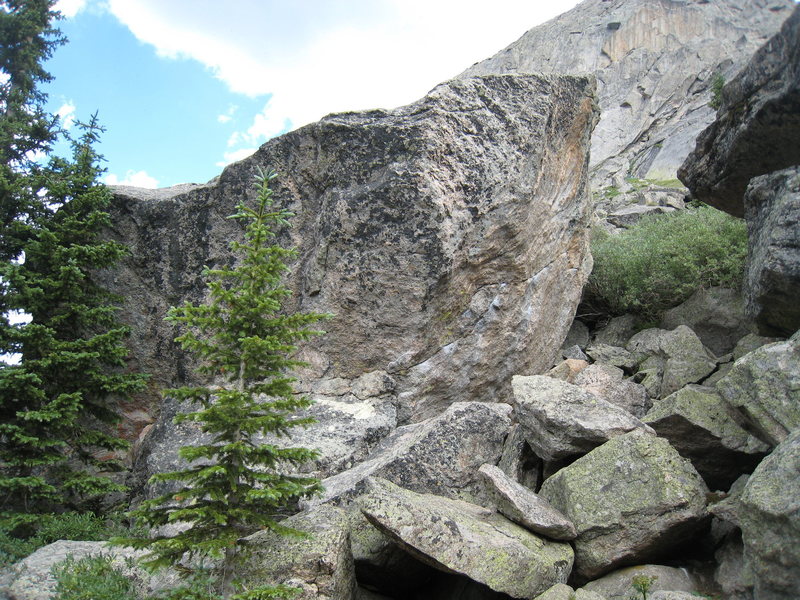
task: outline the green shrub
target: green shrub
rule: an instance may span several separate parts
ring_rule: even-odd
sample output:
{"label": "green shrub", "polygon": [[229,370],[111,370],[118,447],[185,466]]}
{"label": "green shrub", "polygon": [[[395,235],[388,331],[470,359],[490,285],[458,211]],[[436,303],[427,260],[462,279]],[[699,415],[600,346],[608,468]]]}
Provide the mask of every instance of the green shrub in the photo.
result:
{"label": "green shrub", "polygon": [[593,237],[592,252],[594,259],[594,269],[587,284],[584,302],[594,311],[609,315],[634,314],[647,323],[657,320],[664,311],[683,302],[698,289],[719,286],[737,289],[741,287],[747,246],[746,226],[744,222],[708,206],[702,206],[664,215],[644,216],[638,224],[615,236],[599,230]]}
{"label": "green shrub", "polygon": [[52,568],[57,582],[55,600],[137,600],[133,583],[113,567],[113,559],[109,556],[101,555],[77,560],[70,557]]}
{"label": "green shrub", "polygon": [[41,547],[59,540],[103,541],[127,532],[125,526],[116,517],[106,518],[97,516],[93,513],[82,513],[69,512],[60,514],[36,514],[35,519],[19,519],[0,521],[0,564],[12,563],[27,556]]}
{"label": "green shrub", "polygon": [[725,83],[725,79],[723,75],[717,72],[712,79],[711,84],[711,99],[709,102],[710,107],[716,110],[720,108],[722,101],[722,93]]}

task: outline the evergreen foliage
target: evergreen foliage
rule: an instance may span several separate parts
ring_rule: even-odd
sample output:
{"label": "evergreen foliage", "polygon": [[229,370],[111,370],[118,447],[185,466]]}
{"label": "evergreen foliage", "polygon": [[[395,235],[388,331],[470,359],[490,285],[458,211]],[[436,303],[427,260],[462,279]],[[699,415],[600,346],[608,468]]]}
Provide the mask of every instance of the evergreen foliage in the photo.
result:
{"label": "evergreen foliage", "polygon": [[233,595],[233,569],[242,556],[241,537],[263,528],[289,535],[298,533],[279,524],[275,514],[303,498],[322,491],[317,478],[283,474],[287,466],[304,464],[318,456],[316,451],[303,448],[281,447],[270,441],[258,441],[257,436],[287,437],[293,427],[309,425],[313,419],[295,416],[297,412],[308,407],[311,401],[294,393],[290,371],[303,364],[292,358],[297,343],[319,333],[309,328],[327,314],[281,312],[282,305],[291,292],[282,284],[282,276],[296,251],[275,244],[273,228],[287,225],[291,212],[273,205],[269,183],[275,174],[257,176],[258,197],[253,209],[240,202],[231,218],[246,222],[245,241],[230,244],[232,252],[240,258],[239,266],[205,270],[211,300],[205,305],[188,304],[170,310],[167,320],[187,327],[176,340],[202,360],[201,373],[226,380],[225,385],[190,387],[168,390],[164,393],[177,400],[192,402],[199,410],[178,415],[175,422],[193,421],[213,439],[209,444],[181,448],[180,456],[193,464],[176,472],[153,475],[152,481],[183,482],[181,490],[144,502],[132,515],[153,528],[180,521],[189,524],[189,528],[172,537],[157,534],[154,538],[118,540],[130,546],[150,549],[149,566],[176,565],[182,558],[211,557],[222,559],[218,591],[225,598],[274,598],[286,596],[277,588],[264,588]]}
{"label": "evergreen foliage", "polygon": [[72,160],[55,158],[36,176],[43,178],[40,213],[19,224],[17,229],[25,231],[24,260],[0,263],[5,309],[22,311],[31,316],[29,324],[3,324],[0,340],[0,353],[21,355],[19,363],[0,365],[0,509],[25,513],[50,511],[65,505],[77,507],[85,500],[121,488],[99,472],[121,469],[116,460],[97,460],[98,451],[116,452],[127,447],[110,426],[119,420],[112,403],[142,388],[144,377],[124,371],[127,350],[123,342],[129,330],[117,323],[112,296],[92,280],[92,272],[113,266],[127,251],[120,243],[99,240],[100,229],[108,225],[109,190],[99,182],[99,158],[93,148],[100,130],[94,117],[83,129],[83,135],[73,143]]}
{"label": "evergreen foliage", "polygon": [[57,134],[54,118],[45,111],[46,94],[38,86],[53,79],[41,66],[65,40],[51,24],[57,15],[52,10],[53,0],[6,0],[0,7],[0,72],[3,76],[0,85],[0,261],[10,260],[19,256],[25,231],[19,227],[26,217],[37,213],[41,203],[37,195],[38,189],[30,175],[36,173],[40,167],[35,161],[38,155],[47,153]]}
{"label": "evergreen foliage", "polygon": [[714,286],[722,286],[737,289],[741,287],[747,248],[747,235],[745,222],[706,205],[668,214],[643,217],[636,225],[616,235],[596,231],[591,247],[594,260],[594,267],[584,293],[584,309],[588,306],[598,312],[609,315],[636,314],[646,323],[656,321],[664,311],[681,303],[699,289]]}

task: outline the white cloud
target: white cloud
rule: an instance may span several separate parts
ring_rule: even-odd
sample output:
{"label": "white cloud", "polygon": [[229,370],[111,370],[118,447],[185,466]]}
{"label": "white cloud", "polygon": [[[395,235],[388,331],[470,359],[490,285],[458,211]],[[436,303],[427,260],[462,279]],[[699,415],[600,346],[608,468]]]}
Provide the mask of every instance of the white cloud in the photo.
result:
{"label": "white cloud", "polygon": [[226,124],[230,122],[233,118],[239,107],[236,105],[230,104],[226,112],[221,114],[217,116],[217,120],[219,123]]}
{"label": "white cloud", "polygon": [[248,157],[254,153],[257,149],[257,147],[253,147],[249,148],[244,148],[229,152],[224,152],[224,160],[216,162],[216,166],[223,167]]}
{"label": "white cloud", "polygon": [[71,18],[86,7],[87,0],[58,0],[53,8],[58,11],[66,18]]}
{"label": "white cloud", "polygon": [[158,187],[158,183],[157,179],[149,175],[144,170],[138,171],[128,170],[122,180],[115,174],[109,174],[105,176],[103,180],[106,185],[122,185],[139,187],[144,188],[154,188]]}
{"label": "white cloud", "polygon": [[67,101],[57,109],[56,114],[59,118],[64,128],[68,130],[72,127],[75,121],[76,105],[71,101]]}

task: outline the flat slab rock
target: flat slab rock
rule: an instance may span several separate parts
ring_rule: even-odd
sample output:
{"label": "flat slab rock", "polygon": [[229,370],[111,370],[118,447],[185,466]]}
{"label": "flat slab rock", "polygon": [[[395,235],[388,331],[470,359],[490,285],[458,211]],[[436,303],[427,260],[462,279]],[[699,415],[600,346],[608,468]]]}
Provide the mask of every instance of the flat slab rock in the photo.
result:
{"label": "flat slab rock", "polygon": [[573,551],[568,543],[550,541],[537,536],[495,512],[464,502],[426,494],[417,494],[399,487],[385,480],[371,478],[367,494],[358,499],[362,512],[372,524],[422,561],[444,571],[459,573],[487,586],[491,589],[520,599],[532,599],[557,583],[565,583],[572,569]]}
{"label": "flat slab rock", "polygon": [[705,520],[707,487],[693,466],[663,439],[640,430],[636,430],[610,440],[556,473],[544,482],[539,493],[574,523],[579,535],[574,542],[576,554],[575,568],[578,577],[589,580],[626,564],[639,563],[664,552],[688,538]]}
{"label": "flat slab rock", "polygon": [[600,445],[615,436],[637,429],[652,430],[625,410],[575,385],[546,376],[535,375],[531,376],[514,376],[512,380],[515,414],[525,433],[526,439],[535,453],[545,460],[556,460],[583,454]]}
{"label": "flat slab rock", "polygon": [[348,470],[323,480],[324,495],[310,504],[332,501],[339,504],[346,504],[363,492],[366,478],[372,476],[382,477],[408,489],[472,501],[486,501],[487,495],[477,472],[483,463],[497,463],[502,454],[505,439],[511,427],[511,406],[499,403],[460,402],[452,404],[445,412],[424,422],[397,428],[367,460]]}
{"label": "flat slab rock", "polygon": [[551,539],[568,541],[574,539],[577,535],[574,525],[544,499],[508,476],[498,467],[486,464],[481,466],[479,472],[483,477],[489,491],[497,503],[498,511],[512,521],[535,533],[542,535]]}
{"label": "flat slab rock", "polygon": [[699,592],[701,588],[700,582],[692,575],[686,569],[654,564],[632,566],[617,570],[602,577],[586,584],[581,589],[594,592],[609,599],[636,597],[640,595],[631,587],[632,578],[638,576],[655,577],[651,588],[651,592],[675,592],[686,593]]}

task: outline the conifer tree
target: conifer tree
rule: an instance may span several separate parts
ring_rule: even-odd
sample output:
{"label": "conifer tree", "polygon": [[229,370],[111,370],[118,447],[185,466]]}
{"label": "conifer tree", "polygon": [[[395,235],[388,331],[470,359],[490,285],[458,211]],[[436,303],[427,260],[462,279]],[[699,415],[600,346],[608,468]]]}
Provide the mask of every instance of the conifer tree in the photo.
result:
{"label": "conifer tree", "polygon": [[198,356],[202,363],[199,371],[210,377],[222,377],[226,383],[220,386],[199,386],[167,390],[165,394],[177,400],[194,402],[199,410],[178,415],[175,422],[193,421],[213,439],[207,444],[181,448],[180,457],[194,464],[175,472],[154,475],[152,481],[183,482],[181,490],[144,502],[132,515],[153,528],[175,522],[185,522],[190,526],[173,537],[158,535],[153,538],[118,540],[134,547],[150,549],[150,566],[175,565],[185,557],[211,557],[222,559],[217,591],[224,598],[284,598],[282,588],[265,588],[234,594],[234,568],[243,556],[242,537],[262,528],[288,534],[298,533],[280,525],[275,514],[300,499],[321,491],[318,479],[283,473],[288,466],[302,464],[317,457],[317,451],[298,447],[280,447],[273,442],[259,443],[259,436],[288,436],[292,428],[310,424],[312,419],[295,414],[310,405],[310,400],[294,393],[290,371],[303,364],[292,358],[297,343],[319,333],[308,327],[328,315],[313,313],[285,313],[281,309],[290,292],[282,283],[282,275],[288,268],[285,261],[296,253],[274,243],[274,227],[288,225],[289,211],[274,207],[269,182],[276,175],[260,173],[256,180],[258,194],[254,209],[241,202],[232,218],[247,222],[244,243],[232,242],[230,248],[239,259],[239,266],[205,270],[211,301],[202,305],[187,304],[170,310],[167,320],[186,326],[186,331],[176,339],[187,350]]}
{"label": "conifer tree", "polygon": [[66,506],[78,508],[88,499],[121,488],[99,472],[121,468],[114,460],[97,460],[97,452],[121,450],[127,446],[109,426],[119,420],[112,403],[143,387],[144,377],[124,371],[127,350],[123,341],[129,331],[116,321],[114,298],[91,278],[95,271],[113,266],[126,252],[125,246],[98,238],[101,230],[109,224],[110,191],[97,181],[101,171],[94,147],[100,129],[94,116],[74,143],[72,160],[55,158],[35,175],[43,206],[16,226],[24,233],[24,259],[0,264],[5,308],[27,312],[31,322],[14,325],[6,323],[0,341],[0,354],[19,354],[19,363],[0,365],[0,511],[12,519],[26,519],[25,513],[49,511]]}

